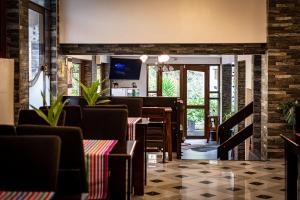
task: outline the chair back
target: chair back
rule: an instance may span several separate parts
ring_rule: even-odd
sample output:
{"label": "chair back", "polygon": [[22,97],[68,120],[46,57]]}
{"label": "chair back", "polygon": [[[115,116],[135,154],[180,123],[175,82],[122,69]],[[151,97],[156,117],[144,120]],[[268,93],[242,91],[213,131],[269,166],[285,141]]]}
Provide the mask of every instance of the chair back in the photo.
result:
{"label": "chair back", "polygon": [[143,98],[135,97],[112,97],[111,100],[110,104],[123,104],[127,105],[128,109],[128,117],[140,117],[142,116]]}
{"label": "chair back", "polygon": [[85,168],[84,154],[83,143],[83,139],[81,129],[77,127],[58,127],[26,125],[16,126],[17,135],[52,135],[59,136],[61,140],[61,156],[59,168],[58,181],[58,187],[57,192],[63,194],[76,194],[83,193],[88,191],[88,187]]}
{"label": "chair back", "polygon": [[[50,125],[33,110],[29,110],[23,109],[19,111],[18,125],[22,125],[26,124],[31,125],[48,125],[48,126]],[[66,115],[65,111],[62,111],[57,125],[59,126],[63,126],[65,122],[65,115]],[[46,114],[47,114],[47,110],[46,107],[41,107],[40,109]]]}
{"label": "chair back", "polygon": [[143,111],[142,116],[145,118],[149,118],[150,122],[152,121],[155,122],[161,121],[165,122],[165,108],[155,107],[155,109],[154,109],[150,107],[143,107]]}
{"label": "chair back", "polygon": [[6,135],[9,136],[16,135],[15,126],[12,125],[8,125],[0,124],[0,136]]}
{"label": "chair back", "polygon": [[96,108],[109,109],[124,109],[128,110],[128,109],[127,105],[123,104],[113,104],[115,105],[111,104],[99,104],[101,105],[89,106],[87,107],[90,108],[94,108],[98,109]]}
{"label": "chair back", "polygon": [[81,127],[82,120],[82,116],[81,107],[78,105],[67,105],[65,106],[64,106],[63,110],[66,112],[65,123],[64,125],[66,126],[70,126]]}
{"label": "chair back", "polygon": [[56,136],[0,136],[0,155],[1,159],[0,172],[0,191],[56,191],[57,181],[57,176],[59,164],[60,152],[60,139]]}
{"label": "chair back", "polygon": [[87,107],[83,109],[83,124],[82,122],[83,135],[85,139],[94,139],[113,140],[117,140],[126,141],[127,125],[128,113],[126,109],[111,109],[89,108]]}

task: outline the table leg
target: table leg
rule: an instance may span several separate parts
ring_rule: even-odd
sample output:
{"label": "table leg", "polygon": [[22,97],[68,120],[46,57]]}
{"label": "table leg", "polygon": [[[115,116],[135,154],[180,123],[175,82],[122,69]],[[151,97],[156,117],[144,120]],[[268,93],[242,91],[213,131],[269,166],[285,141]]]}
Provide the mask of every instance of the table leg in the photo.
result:
{"label": "table leg", "polygon": [[[125,200],[126,198],[126,158],[124,157],[111,157],[109,160],[110,165],[109,168],[111,172],[109,180],[110,180],[109,184],[111,187],[109,188],[109,192],[111,199]],[[129,191],[128,191],[129,193],[131,192]]]}
{"label": "table leg", "polygon": [[146,174],[145,159],[146,161],[145,154],[145,139],[147,128],[147,126],[142,124],[136,124],[136,138],[137,142],[135,152],[133,158],[133,176],[134,194],[137,195],[144,195],[144,186]]}
{"label": "table leg", "polygon": [[171,161],[172,161],[172,136],[171,121],[171,112],[168,112],[166,113],[167,117],[166,125],[167,127],[167,137],[168,153],[168,160]]}

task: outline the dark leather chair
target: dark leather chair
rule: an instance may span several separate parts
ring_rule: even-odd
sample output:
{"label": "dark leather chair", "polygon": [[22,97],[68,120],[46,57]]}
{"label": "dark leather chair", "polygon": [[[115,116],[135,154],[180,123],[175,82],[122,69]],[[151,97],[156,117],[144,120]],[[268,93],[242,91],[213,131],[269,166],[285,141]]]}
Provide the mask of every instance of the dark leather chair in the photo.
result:
{"label": "dark leather chair", "polygon": [[66,126],[70,126],[81,127],[82,120],[82,116],[81,107],[78,105],[67,105],[63,108],[66,113],[65,121],[64,125]]}
{"label": "dark leather chair", "polygon": [[112,109],[92,108],[87,107],[83,109],[83,121],[82,123],[83,135],[85,139],[94,139],[113,140],[117,140],[126,141],[127,125],[128,113],[126,109]]}
{"label": "dark leather chair", "polygon": [[142,116],[143,98],[135,97],[112,97],[111,100],[110,104],[114,105],[115,104],[123,104],[127,105],[128,109],[128,117],[140,117]]}
{"label": "dark leather chair", "polygon": [[88,187],[86,173],[84,157],[83,140],[81,129],[77,127],[57,127],[26,125],[16,126],[17,135],[52,135],[59,136],[61,140],[61,156],[58,177],[58,186],[57,193],[61,194],[70,195],[84,193],[88,192]]}
{"label": "dark leather chair", "polygon": [[99,104],[101,105],[89,106],[87,107],[90,108],[95,108],[110,109],[124,109],[128,110],[128,109],[127,105],[123,104],[113,104],[115,105],[109,104],[101,104],[103,105]]}
{"label": "dark leather chair", "polygon": [[16,135],[15,126],[12,125],[8,125],[0,124],[0,136],[6,135],[9,136]]}
{"label": "dark leather chair", "polygon": [[1,159],[0,172],[0,191],[56,191],[57,185],[57,176],[59,164],[60,152],[60,138],[56,136],[0,136],[0,155]]}
{"label": "dark leather chair", "polygon": [[[50,125],[33,110],[27,110],[23,109],[25,110],[20,110],[19,112],[18,125],[22,125],[26,124],[33,125]],[[65,122],[65,111],[62,112],[57,125],[59,126],[63,126]],[[45,108],[41,108],[41,111],[42,109],[44,113],[47,113],[47,109]]]}

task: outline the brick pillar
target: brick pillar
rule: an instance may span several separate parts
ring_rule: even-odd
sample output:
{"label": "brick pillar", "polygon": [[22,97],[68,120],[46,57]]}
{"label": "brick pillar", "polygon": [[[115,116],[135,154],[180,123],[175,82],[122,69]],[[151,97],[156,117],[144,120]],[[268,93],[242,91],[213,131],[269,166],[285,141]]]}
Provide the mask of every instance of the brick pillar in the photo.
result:
{"label": "brick pillar", "polygon": [[[238,61],[238,82],[237,86],[238,96],[238,111],[245,107],[245,95],[246,77],[246,62],[244,61]],[[241,160],[245,159],[245,141],[238,146],[238,159]],[[238,125],[238,129],[239,131],[243,129],[245,126],[245,122],[243,121]]]}
{"label": "brick pillar", "polygon": [[267,36],[268,48],[267,53],[268,75],[268,89],[267,112],[267,152],[267,157],[270,158],[283,157],[283,142],[279,134],[286,132],[285,122],[281,119],[281,115],[276,110],[277,105],[281,102],[291,101],[296,99],[300,99],[300,39],[299,29],[300,25],[299,15],[300,5],[300,0],[268,0],[268,12],[267,21],[268,19]]}
{"label": "brick pillar", "polygon": [[59,48],[59,37],[58,39],[59,31],[59,27],[58,23],[59,15],[59,0],[49,0],[50,2],[50,35],[51,33],[50,44],[51,51],[50,55],[51,59],[50,62],[51,74],[50,83],[51,91],[55,94],[57,93],[58,87],[57,81],[58,77],[57,76],[59,60],[58,59],[58,54],[57,52]]}
{"label": "brick pillar", "polygon": [[256,160],[261,158],[261,103],[262,97],[261,93],[262,77],[262,56],[260,55],[254,55],[253,58],[253,103],[254,107],[253,120],[253,132],[250,155],[250,159],[254,159]]}
{"label": "brick pillar", "polygon": [[29,108],[29,86],[28,79],[29,81],[28,66],[29,64],[28,61],[28,6],[29,0],[10,0],[6,2],[6,57],[9,58],[14,59],[14,101],[15,123],[17,120],[19,108]]}
{"label": "brick pillar", "polygon": [[224,118],[224,114],[231,112],[231,106],[232,80],[232,68],[231,64],[225,64],[223,65],[222,66],[222,103],[222,115]]}

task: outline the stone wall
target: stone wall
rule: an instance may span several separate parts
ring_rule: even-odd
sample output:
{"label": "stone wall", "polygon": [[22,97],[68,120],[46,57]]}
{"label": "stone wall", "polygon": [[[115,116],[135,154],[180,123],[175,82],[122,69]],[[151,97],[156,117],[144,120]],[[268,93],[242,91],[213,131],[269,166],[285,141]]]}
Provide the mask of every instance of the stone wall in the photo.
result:
{"label": "stone wall", "polygon": [[[222,95],[221,99],[222,103],[222,116],[224,117],[224,114],[232,112],[231,111],[231,103],[232,89],[232,65],[230,64],[226,64],[222,65]],[[224,118],[223,119],[224,122]]]}
{"label": "stone wall", "polygon": [[28,81],[29,76],[28,71],[28,4],[29,0],[10,0],[6,2],[6,57],[9,58],[14,59],[14,103],[15,117],[15,121],[17,121],[18,112],[20,108],[28,108],[29,104],[28,103],[29,96]]}
{"label": "stone wall", "polygon": [[267,125],[267,158],[283,157],[283,142],[279,135],[287,130],[286,129],[285,124],[280,115],[276,110],[277,105],[281,102],[285,102],[297,99],[300,99],[300,30],[300,0],[268,0],[268,36],[267,40],[268,44],[267,56],[268,72],[268,90],[267,111],[264,115],[268,114]]}
{"label": "stone wall", "polygon": [[251,142],[250,158],[253,159],[257,160],[261,158],[261,109],[262,93],[261,89],[262,85],[262,56],[260,55],[254,55],[253,58],[253,103],[254,107],[253,120],[253,135],[251,138],[252,144]]}
{"label": "stone wall", "polygon": [[[237,94],[238,100],[238,111],[245,107],[246,89],[245,90],[246,84],[246,62],[244,61],[238,61],[238,73],[237,78],[238,82],[237,86],[238,96]],[[241,160],[245,159],[245,141],[238,146],[238,159]],[[245,126],[245,121],[242,121],[238,126],[238,131],[242,130]]]}

